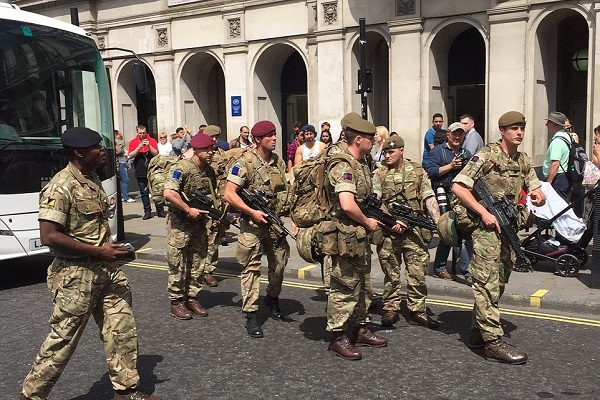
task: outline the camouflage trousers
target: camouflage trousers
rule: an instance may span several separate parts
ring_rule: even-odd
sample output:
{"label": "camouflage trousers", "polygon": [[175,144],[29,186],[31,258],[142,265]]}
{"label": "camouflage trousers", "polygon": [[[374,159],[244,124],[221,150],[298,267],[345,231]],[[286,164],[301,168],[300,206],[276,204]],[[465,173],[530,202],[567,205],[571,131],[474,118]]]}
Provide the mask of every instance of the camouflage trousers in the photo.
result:
{"label": "camouflage trousers", "polygon": [[401,299],[400,292],[401,285],[400,280],[400,265],[404,257],[407,286],[407,305],[410,311],[421,312],[426,311],[426,300],[427,296],[426,275],[429,264],[429,253],[421,235],[410,230],[399,236],[385,236],[383,242],[376,247],[381,267],[385,275],[383,299],[384,310],[399,311]]}
{"label": "camouflage trousers", "polygon": [[278,247],[274,248],[275,243],[277,243],[277,237],[269,231],[267,226],[258,227],[244,219],[240,219],[240,232],[238,239],[236,258],[243,268],[241,274],[242,312],[253,312],[258,310],[258,304],[260,284],[260,275],[261,259],[263,254],[267,256],[268,270],[268,284],[265,292],[270,296],[278,297],[281,292],[284,271],[290,255],[290,248],[286,239],[282,240]]}
{"label": "camouflage trousers", "polygon": [[493,230],[477,227],[472,234],[474,247],[473,254],[468,270],[473,279],[472,289],[474,296],[474,304],[472,316],[472,328],[480,330],[485,341],[493,340],[504,334],[500,321],[500,314],[498,304],[499,300],[503,293],[514,263],[515,257],[507,241],[502,241],[497,232]]}
{"label": "camouflage trousers", "polygon": [[219,256],[219,247],[227,229],[224,224],[216,223],[211,219],[209,219],[206,226],[208,234],[207,241],[207,252],[206,257],[201,260],[201,272],[202,276],[205,274],[212,274],[217,267]]}
{"label": "camouflage trousers", "polygon": [[138,347],[136,326],[131,309],[132,299],[128,280],[116,263],[107,263],[96,261],[55,258],[48,270],[47,285],[54,298],[54,309],[49,321],[52,329],[42,344],[31,370],[23,381],[23,393],[30,399],[46,399],[55,383],[59,378],[75,350],[90,317],[93,317],[99,329],[112,385],[115,390],[123,390],[136,387],[139,381],[137,369],[137,357]]}
{"label": "camouflage trousers", "polygon": [[366,325],[367,312],[366,299],[367,295],[365,282],[370,270],[370,263],[367,263],[365,256],[350,257],[331,256],[332,266],[327,308],[327,331],[343,331],[348,325],[353,326]]}
{"label": "camouflage trousers", "polygon": [[170,213],[167,222],[167,242],[165,251],[169,269],[167,288],[170,300],[182,300],[196,297],[202,288],[203,271],[202,268],[202,260],[206,257],[207,251],[207,236],[204,228],[191,232],[187,232],[171,227],[169,223]]}

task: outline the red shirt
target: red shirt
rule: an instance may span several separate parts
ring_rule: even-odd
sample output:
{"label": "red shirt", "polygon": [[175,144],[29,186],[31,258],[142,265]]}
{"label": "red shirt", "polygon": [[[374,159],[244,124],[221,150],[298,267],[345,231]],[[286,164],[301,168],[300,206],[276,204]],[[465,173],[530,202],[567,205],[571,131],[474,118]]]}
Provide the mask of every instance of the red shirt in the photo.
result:
{"label": "red shirt", "polygon": [[[157,152],[158,150],[158,146],[157,141],[150,136],[148,134],[147,138],[149,142],[149,145],[141,148],[138,153],[144,153],[149,152],[149,147],[150,146],[153,147]],[[139,145],[141,142],[138,135],[137,135],[129,142],[128,151],[130,153],[136,149]]]}

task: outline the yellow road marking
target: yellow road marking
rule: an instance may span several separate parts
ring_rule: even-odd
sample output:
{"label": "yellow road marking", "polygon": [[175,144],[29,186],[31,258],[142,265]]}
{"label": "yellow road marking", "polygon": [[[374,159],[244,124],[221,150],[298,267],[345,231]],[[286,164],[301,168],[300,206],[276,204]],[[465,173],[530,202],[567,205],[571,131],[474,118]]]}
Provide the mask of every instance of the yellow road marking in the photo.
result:
{"label": "yellow road marking", "polygon": [[304,280],[305,278],[305,271],[316,268],[320,264],[310,264],[305,267],[298,269],[298,278]]}
{"label": "yellow road marking", "polygon": [[[501,314],[558,322],[581,325],[596,327],[600,327],[600,320],[573,317],[556,315],[534,311],[529,311],[505,308],[500,308]],[[454,308],[471,310],[473,307],[473,303],[462,302],[436,299],[430,297],[426,300],[428,305],[433,305],[444,306]],[[322,284],[313,284],[302,282],[284,281],[283,286],[314,290],[323,289]],[[169,270],[166,266],[138,262],[133,260],[132,262],[120,263],[125,265],[137,268],[141,268],[159,270]],[[231,274],[215,271],[214,275],[224,278],[237,279],[241,278],[239,274]],[[268,279],[260,278],[261,283],[267,283]],[[401,296],[405,299],[405,293]],[[548,293],[546,292],[541,295]]]}
{"label": "yellow road marking", "polygon": [[541,300],[543,296],[549,292],[549,291],[544,289],[540,289],[531,295],[530,300],[530,305],[531,307],[540,308],[541,306]]}

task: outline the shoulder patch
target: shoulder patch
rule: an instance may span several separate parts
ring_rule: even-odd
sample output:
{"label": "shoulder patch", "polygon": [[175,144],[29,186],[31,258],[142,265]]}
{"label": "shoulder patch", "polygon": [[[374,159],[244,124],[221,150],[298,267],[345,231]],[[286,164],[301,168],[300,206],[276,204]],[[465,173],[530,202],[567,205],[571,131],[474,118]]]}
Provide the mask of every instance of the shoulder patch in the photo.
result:
{"label": "shoulder patch", "polygon": [[343,173],[342,178],[342,179],[347,180],[352,180],[353,176],[352,173],[346,172],[347,173]]}
{"label": "shoulder patch", "polygon": [[47,204],[49,207],[53,207],[55,206],[56,200],[54,199],[49,199],[47,203]]}
{"label": "shoulder patch", "polygon": [[177,180],[179,180],[181,178],[182,174],[183,173],[179,170],[175,170],[172,175],[173,178]]}
{"label": "shoulder patch", "polygon": [[232,167],[231,174],[235,176],[237,176],[239,175],[239,171],[241,167],[241,164],[238,162]]}
{"label": "shoulder patch", "polygon": [[476,155],[472,157],[469,162],[473,163],[477,163],[475,162],[479,161],[479,156],[476,156]]}

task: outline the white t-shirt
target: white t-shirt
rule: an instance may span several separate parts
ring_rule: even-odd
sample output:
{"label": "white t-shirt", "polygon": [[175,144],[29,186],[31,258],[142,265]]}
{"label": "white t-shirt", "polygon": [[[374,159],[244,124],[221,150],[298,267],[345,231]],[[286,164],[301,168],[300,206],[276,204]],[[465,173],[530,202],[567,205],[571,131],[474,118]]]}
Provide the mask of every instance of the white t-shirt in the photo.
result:
{"label": "white t-shirt", "polygon": [[158,145],[158,151],[160,155],[170,155],[172,152],[172,144],[169,142],[163,144],[159,142]]}

